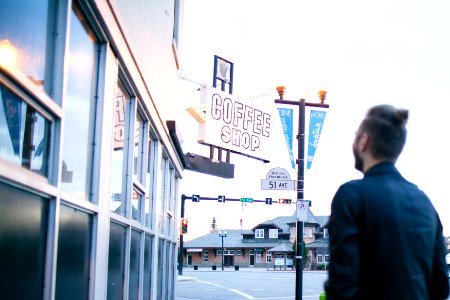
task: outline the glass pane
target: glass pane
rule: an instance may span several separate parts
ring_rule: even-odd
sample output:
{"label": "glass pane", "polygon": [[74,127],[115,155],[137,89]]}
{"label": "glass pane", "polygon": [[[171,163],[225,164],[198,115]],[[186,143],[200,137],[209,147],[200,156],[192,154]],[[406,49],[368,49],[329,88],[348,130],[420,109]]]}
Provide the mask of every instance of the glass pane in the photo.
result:
{"label": "glass pane", "polygon": [[140,192],[135,189],[133,191],[131,205],[132,203],[132,208],[131,206],[132,212],[132,219],[139,221],[140,221],[141,217],[142,208],[143,202],[143,196]]}
{"label": "glass pane", "polygon": [[152,265],[153,267],[152,259],[152,255],[153,237],[146,234],[145,239],[144,260],[144,279],[143,286],[144,284],[143,295],[143,300],[147,300],[151,299],[151,291],[152,269]]}
{"label": "glass pane", "polygon": [[93,104],[94,71],[96,59],[96,51],[95,42],[86,23],[78,10],[74,7],[71,14],[70,29],[69,52],[69,65],[67,86],[67,90],[63,105],[64,113],[63,167],[62,182],[62,186],[63,190],[76,194],[80,197],[89,200],[89,190],[91,157],[93,144],[92,127],[94,122],[93,117],[95,108]]}
{"label": "glass pane", "polygon": [[144,134],[144,129],[145,124],[142,117],[138,111],[137,116],[135,123],[135,143],[133,155],[134,158],[133,179],[143,184],[142,175],[143,148],[145,135]]}
{"label": "glass pane", "polygon": [[31,79],[31,81],[43,89],[45,77],[45,66],[47,62],[48,42],[47,38],[49,23],[49,0],[37,0],[33,1],[21,0],[14,1],[2,1],[0,12],[0,62],[6,65],[13,66],[20,70]]}
{"label": "glass pane", "polygon": [[124,143],[125,133],[127,129],[126,126],[126,118],[128,115],[128,107],[130,98],[120,81],[116,90],[115,106],[114,135],[111,171],[111,183],[110,187],[111,195],[111,199],[110,210],[123,216],[125,212],[125,198],[122,192],[124,183],[125,176],[123,176],[124,164]]}
{"label": "glass pane", "polygon": [[0,183],[0,264],[1,268],[0,277],[0,288],[2,299],[42,299],[44,282],[44,273],[45,251],[47,227],[48,209],[48,200],[26,192],[2,183]]}
{"label": "glass pane", "polygon": [[165,249],[165,243],[163,239],[159,239],[158,246],[158,268],[157,277],[158,275],[157,282],[157,299],[164,299],[165,294],[164,291],[164,267],[165,263],[164,259]]}
{"label": "glass pane", "polygon": [[5,86],[0,85],[0,158],[24,167],[44,176],[47,176],[50,133],[50,122],[46,119],[33,108],[25,102]]}
{"label": "glass pane", "polygon": [[140,233],[132,229],[131,237],[130,258],[130,264],[129,287],[129,299],[138,299],[139,285],[139,277],[140,255]]}
{"label": "glass pane", "polygon": [[115,223],[111,222],[110,233],[109,249],[108,264],[108,276],[107,299],[110,300],[121,300],[123,295],[124,285],[124,275],[125,253],[125,246],[126,228],[122,226]]}
{"label": "glass pane", "polygon": [[155,176],[156,152],[157,142],[150,137],[148,143],[148,160],[146,180],[146,184],[147,196],[145,200],[145,226],[152,228],[153,226],[154,204],[154,194],[155,190],[154,186]]}
{"label": "glass pane", "polygon": [[91,242],[91,232],[92,216],[81,211],[63,205],[60,210],[58,248],[56,287],[55,299],[69,300],[88,299],[89,291],[90,260]]}

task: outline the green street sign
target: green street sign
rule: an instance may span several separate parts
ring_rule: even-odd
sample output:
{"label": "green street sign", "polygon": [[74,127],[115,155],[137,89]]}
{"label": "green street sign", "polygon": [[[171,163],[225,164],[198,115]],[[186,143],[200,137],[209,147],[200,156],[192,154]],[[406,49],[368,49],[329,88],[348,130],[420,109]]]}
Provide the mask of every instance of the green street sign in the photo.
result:
{"label": "green street sign", "polygon": [[240,198],[241,202],[249,203],[253,203],[253,201],[254,203],[253,198],[241,198],[241,200]]}

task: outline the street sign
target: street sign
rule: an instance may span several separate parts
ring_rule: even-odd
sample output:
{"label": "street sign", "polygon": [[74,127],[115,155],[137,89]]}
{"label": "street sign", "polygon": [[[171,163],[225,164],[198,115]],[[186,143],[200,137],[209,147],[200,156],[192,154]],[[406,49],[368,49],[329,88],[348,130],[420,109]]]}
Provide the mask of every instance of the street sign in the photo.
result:
{"label": "street sign", "polygon": [[300,200],[298,200],[297,203],[297,207],[296,212],[298,221],[305,222],[307,221],[307,214],[309,205],[308,201]]}
{"label": "street sign", "polygon": [[290,199],[283,198],[279,198],[278,203],[281,204],[291,204],[292,202],[292,200]]}
{"label": "street sign", "polygon": [[292,180],[278,180],[262,179],[261,182],[261,190],[296,190],[296,182],[298,181]]}
{"label": "street sign", "polygon": [[240,198],[241,202],[248,203],[253,203],[254,199],[253,201],[253,198],[241,198],[241,200]]}
{"label": "street sign", "polygon": [[200,195],[192,195],[192,202],[199,202],[200,200]]}
{"label": "street sign", "polygon": [[218,198],[218,202],[224,203],[225,201],[225,196],[223,195],[219,195]]}
{"label": "street sign", "polygon": [[272,198],[265,198],[265,204],[272,205]]}

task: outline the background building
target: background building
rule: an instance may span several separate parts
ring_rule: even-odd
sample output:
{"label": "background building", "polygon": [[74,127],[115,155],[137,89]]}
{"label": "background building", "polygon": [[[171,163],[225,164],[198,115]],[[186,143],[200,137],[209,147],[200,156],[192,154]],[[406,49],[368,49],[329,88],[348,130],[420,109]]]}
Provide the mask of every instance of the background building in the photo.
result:
{"label": "background building", "polygon": [[[255,267],[262,267],[278,269],[292,268],[295,254],[293,246],[296,238],[296,213],[291,216],[282,216],[262,222],[249,230],[213,230],[208,234],[184,243],[184,265],[196,267],[216,267],[222,264],[222,250],[224,255],[224,266]],[[328,216],[315,217],[308,208],[307,222],[304,223],[303,239],[308,257],[305,261],[305,268],[312,269],[325,268],[329,261],[328,236],[327,230]],[[222,249],[222,236],[226,231],[225,235]]]}
{"label": "background building", "polygon": [[3,1],[0,14],[0,263],[2,270],[0,277],[0,293],[4,299],[174,299],[178,231],[177,227],[178,185],[183,169],[183,162],[174,124],[166,122],[172,120],[171,107],[180,101],[177,88],[180,83],[178,54],[183,11],[182,0],[133,1],[121,0],[53,0],[23,1]]}

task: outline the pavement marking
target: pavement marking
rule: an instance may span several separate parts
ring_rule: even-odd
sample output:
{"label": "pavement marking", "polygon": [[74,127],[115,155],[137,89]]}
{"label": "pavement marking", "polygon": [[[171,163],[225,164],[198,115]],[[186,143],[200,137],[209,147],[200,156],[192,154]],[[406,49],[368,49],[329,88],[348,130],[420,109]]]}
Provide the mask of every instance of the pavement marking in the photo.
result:
{"label": "pavement marking", "polygon": [[230,291],[238,294],[248,299],[257,299],[253,297],[252,296],[238,290],[234,289],[227,289]]}

